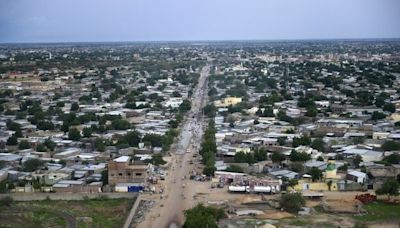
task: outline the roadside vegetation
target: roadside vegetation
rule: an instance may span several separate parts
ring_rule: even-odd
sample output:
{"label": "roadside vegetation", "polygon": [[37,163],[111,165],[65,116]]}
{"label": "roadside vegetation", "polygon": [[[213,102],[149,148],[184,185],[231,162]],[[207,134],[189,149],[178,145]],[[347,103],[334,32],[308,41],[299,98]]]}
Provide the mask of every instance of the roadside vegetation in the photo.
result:
{"label": "roadside vegetation", "polygon": [[[22,202],[17,202],[7,199],[2,199],[0,209],[0,227],[65,227],[71,224],[77,224],[77,227],[122,227],[125,219],[135,199],[114,199],[100,198],[102,199],[97,199],[77,201],[54,201],[50,200]],[[3,204],[5,201],[7,205]]]}

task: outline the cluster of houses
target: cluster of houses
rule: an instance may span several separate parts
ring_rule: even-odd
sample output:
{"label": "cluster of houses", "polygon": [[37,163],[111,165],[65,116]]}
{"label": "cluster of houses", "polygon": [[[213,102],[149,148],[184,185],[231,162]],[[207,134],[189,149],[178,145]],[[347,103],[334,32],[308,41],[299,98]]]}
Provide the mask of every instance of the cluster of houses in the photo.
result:
{"label": "cluster of houses", "polygon": [[[37,49],[26,52],[19,49],[11,49],[2,56],[1,61],[3,67],[10,67],[10,70],[0,74],[1,107],[0,114],[0,182],[3,187],[2,192],[36,192],[41,191],[72,192],[127,191],[138,191],[147,186],[147,179],[161,174],[151,164],[153,154],[166,152],[163,137],[173,128],[177,128],[170,122],[176,119],[182,103],[190,100],[191,91],[197,81],[199,67],[185,60],[195,61],[197,57],[188,58],[184,52],[171,58],[170,50],[154,49],[143,54],[137,54],[148,47],[128,49],[121,47],[120,57],[111,55],[108,48],[72,48],[54,47],[50,52]],[[147,135],[157,135],[160,142],[145,142],[141,139]],[[131,142],[136,139],[122,140],[132,131],[138,134],[138,142]],[[15,55],[25,55],[25,59],[32,59],[32,61],[18,60]],[[33,169],[28,167],[33,159],[36,163]],[[78,135],[72,136],[71,129],[77,129]],[[92,53],[99,53],[94,63]],[[43,68],[34,65],[41,63]],[[152,55],[157,51],[161,55]],[[114,119],[123,121],[114,123]],[[15,70],[19,65],[21,70]]]}
{"label": "cluster of houses", "polygon": [[[400,161],[387,162],[390,155],[397,156],[400,151],[400,97],[399,93],[400,75],[391,67],[399,65],[392,61],[399,57],[395,55],[365,55],[361,53],[313,55],[307,57],[294,51],[284,56],[253,54],[253,52],[240,49],[221,65],[215,68],[210,92],[216,112],[212,115],[217,130],[216,134],[217,150],[215,166],[217,176],[226,171],[240,180],[231,182],[232,191],[238,186],[248,186],[240,183],[249,176],[280,180],[282,189],[301,191],[305,190],[318,191],[356,191],[380,188],[385,181],[391,178],[400,179]],[[389,85],[378,87],[376,83],[364,78],[370,72],[378,72],[391,78]],[[315,67],[306,74],[300,66],[304,66],[309,62],[318,62]],[[387,65],[386,73],[372,63],[378,58]],[[359,59],[369,62],[369,69],[360,67]],[[260,159],[257,154],[260,149],[268,155]],[[274,84],[259,86],[267,80],[274,81]],[[335,88],[330,84],[333,80],[340,80]],[[303,155],[306,159],[295,160],[298,154]],[[225,177],[215,179],[216,182],[225,182]],[[364,93],[370,101],[362,101]],[[387,144],[395,144],[394,148],[388,148]],[[254,70],[259,70],[260,74],[254,74]],[[236,188],[237,192],[246,189]],[[315,77],[306,77],[307,74]]]}

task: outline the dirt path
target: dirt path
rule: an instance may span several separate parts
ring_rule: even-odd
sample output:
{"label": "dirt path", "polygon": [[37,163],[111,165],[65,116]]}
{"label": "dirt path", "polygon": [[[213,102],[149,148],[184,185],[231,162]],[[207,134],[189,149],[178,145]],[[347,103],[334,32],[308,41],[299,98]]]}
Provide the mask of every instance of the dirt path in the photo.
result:
{"label": "dirt path", "polygon": [[194,169],[194,164],[190,164],[190,161],[196,148],[199,148],[202,134],[203,118],[199,113],[201,113],[206,95],[206,79],[209,73],[210,67],[206,65],[201,72],[198,84],[193,96],[192,104],[192,108],[187,114],[179,136],[176,149],[172,155],[172,160],[168,175],[164,183],[164,187],[165,191],[163,199],[158,198],[160,195],[151,196],[147,196],[156,200],[156,206],[152,208],[151,212],[147,214],[145,220],[136,226],[140,228],[156,227],[159,228],[169,227],[174,225],[178,227],[183,224],[184,220],[183,211],[190,205],[193,198],[193,192],[190,192],[187,187],[189,179],[190,171]]}

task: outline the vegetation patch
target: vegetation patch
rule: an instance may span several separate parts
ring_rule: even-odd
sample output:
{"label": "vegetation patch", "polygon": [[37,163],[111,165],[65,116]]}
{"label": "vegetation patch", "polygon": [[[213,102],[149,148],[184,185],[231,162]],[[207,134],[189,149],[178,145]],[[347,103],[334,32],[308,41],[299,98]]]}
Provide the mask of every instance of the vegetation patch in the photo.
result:
{"label": "vegetation patch", "polygon": [[[94,200],[72,201],[48,201],[50,200],[40,201],[22,202],[14,203],[7,207],[3,207],[1,212],[0,219],[1,223],[0,227],[26,227],[26,224],[30,224],[28,227],[65,227],[71,223],[76,223],[78,227],[122,227],[126,216],[135,200],[133,199],[92,199]],[[81,217],[89,218],[84,221],[80,219]]]}
{"label": "vegetation patch", "polygon": [[361,216],[357,216],[353,217],[357,220],[362,221],[387,221],[400,220],[400,206],[399,204],[395,204],[387,203],[383,201],[377,201],[364,206],[362,207],[366,210],[366,214]]}

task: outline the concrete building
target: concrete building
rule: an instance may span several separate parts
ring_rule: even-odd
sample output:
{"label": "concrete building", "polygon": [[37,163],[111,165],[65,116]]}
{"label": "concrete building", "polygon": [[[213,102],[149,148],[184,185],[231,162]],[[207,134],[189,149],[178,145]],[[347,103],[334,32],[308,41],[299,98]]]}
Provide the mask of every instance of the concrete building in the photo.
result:
{"label": "concrete building", "polygon": [[219,100],[215,101],[214,104],[217,107],[226,107],[233,106],[237,104],[242,102],[242,98],[238,97],[229,97]]}
{"label": "concrete building", "polygon": [[130,156],[122,156],[120,157],[108,162],[108,181],[110,185],[115,185],[118,183],[146,183],[148,165],[142,165],[132,164]]}

